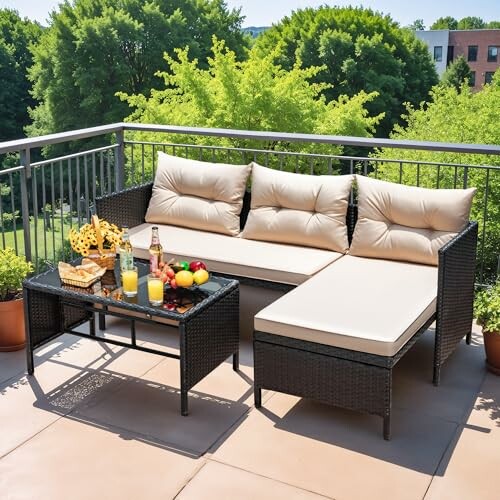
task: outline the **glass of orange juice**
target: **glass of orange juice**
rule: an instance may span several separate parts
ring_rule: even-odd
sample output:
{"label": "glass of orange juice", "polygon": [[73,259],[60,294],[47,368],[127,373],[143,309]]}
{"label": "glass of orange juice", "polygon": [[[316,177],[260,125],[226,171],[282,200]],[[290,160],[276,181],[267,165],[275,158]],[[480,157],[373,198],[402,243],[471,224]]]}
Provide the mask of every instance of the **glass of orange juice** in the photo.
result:
{"label": "glass of orange juice", "polygon": [[163,300],[164,284],[161,278],[158,277],[154,274],[149,274],[147,284],[148,282],[148,295],[149,301],[153,306],[158,306],[163,304]]}
{"label": "glass of orange juice", "polygon": [[121,278],[122,276],[122,284],[123,294],[128,297],[133,297],[137,295],[138,289],[138,270],[136,266],[131,269],[122,271]]}

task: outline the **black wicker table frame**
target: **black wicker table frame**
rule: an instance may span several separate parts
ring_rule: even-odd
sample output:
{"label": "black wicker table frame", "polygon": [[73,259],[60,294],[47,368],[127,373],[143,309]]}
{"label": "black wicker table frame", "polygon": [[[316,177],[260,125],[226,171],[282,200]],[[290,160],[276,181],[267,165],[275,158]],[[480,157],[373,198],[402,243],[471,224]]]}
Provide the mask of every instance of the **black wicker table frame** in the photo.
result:
{"label": "black wicker table frame", "polygon": [[[23,285],[23,292],[25,304],[25,319],[27,338],[27,365],[29,374],[34,375],[34,350],[44,345],[64,333],[69,333],[85,338],[173,358],[180,360],[181,402],[181,412],[184,416],[188,415],[188,391],[231,355],[233,359],[233,368],[236,372],[239,368],[239,282],[222,278],[212,278],[222,285],[219,289],[184,313],[180,313],[161,308],[129,302],[122,302],[105,297],[91,295],[58,285],[57,271],[52,270],[26,280]],[[173,320],[177,323],[179,334],[179,354],[167,352],[139,345],[136,340],[136,322],[154,323],[166,326],[159,319]],[[130,343],[97,335],[95,317],[99,316],[99,329],[104,329],[104,319],[106,315],[127,319],[130,323]],[[90,323],[89,334],[74,329],[86,322]],[[138,265],[149,266],[145,262]]]}
{"label": "black wicker table frame", "polygon": [[[435,314],[392,358],[338,348],[258,331],[254,331],[254,394],[256,407],[262,406],[261,390],[268,389],[317,400],[333,405],[383,417],[383,434],[385,439],[391,439],[392,371],[397,363],[415,343],[423,332],[435,321],[435,342],[433,368],[433,384],[439,385],[442,366],[463,338],[470,344],[473,313],[474,283],[478,227],[477,222],[470,222],[465,229],[439,250],[437,305]],[[99,216],[130,227],[144,223],[145,214],[151,197],[153,184],[149,183],[101,198],[96,201]],[[245,277],[234,277],[242,283],[280,289],[287,292],[292,286],[279,283],[272,283]],[[357,207],[350,204],[347,215],[348,235],[351,242],[357,218]],[[250,194],[246,193],[239,225],[244,226],[250,206]]]}

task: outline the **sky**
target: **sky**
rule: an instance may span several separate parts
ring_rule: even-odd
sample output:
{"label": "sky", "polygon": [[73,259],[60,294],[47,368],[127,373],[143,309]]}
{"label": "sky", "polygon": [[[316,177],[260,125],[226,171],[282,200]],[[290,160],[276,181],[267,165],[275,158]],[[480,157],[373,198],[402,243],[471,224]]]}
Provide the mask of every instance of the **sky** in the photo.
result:
{"label": "sky", "polygon": [[[241,8],[245,17],[244,26],[267,26],[277,22],[283,17],[290,14],[294,10],[311,6],[316,7],[320,5],[337,5],[341,6],[358,5],[390,15],[403,26],[409,25],[417,19],[423,19],[427,28],[438,18],[450,15],[458,19],[468,16],[474,16],[481,17],[484,21],[500,20],[500,0],[422,0],[414,1],[392,0],[338,0],[334,1],[322,0],[226,0],[226,4],[232,8]],[[39,22],[44,25],[48,24],[49,13],[59,4],[60,0],[0,0],[0,8],[7,7],[16,9],[22,17],[28,17]]]}

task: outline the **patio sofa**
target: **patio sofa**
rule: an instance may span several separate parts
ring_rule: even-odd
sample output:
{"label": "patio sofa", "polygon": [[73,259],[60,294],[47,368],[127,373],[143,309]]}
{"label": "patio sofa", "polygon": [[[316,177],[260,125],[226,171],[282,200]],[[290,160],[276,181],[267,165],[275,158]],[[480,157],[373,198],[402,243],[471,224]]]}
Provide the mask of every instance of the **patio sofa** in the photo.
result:
{"label": "patio sofa", "polygon": [[[97,211],[100,216],[131,228],[131,239],[136,257],[147,258],[152,225],[157,225],[167,258],[204,260],[213,273],[234,277],[245,284],[282,290],[288,292],[256,313],[254,320],[255,405],[260,408],[262,388],[284,392],[383,417],[383,437],[389,440],[392,397],[392,368],[435,320],[434,384],[439,385],[441,366],[464,337],[470,343],[477,229],[477,223],[468,221],[474,190],[434,190],[398,185],[361,176],[311,176],[272,170],[257,164],[233,165],[195,161],[159,153],[155,182],[97,199]],[[356,192],[356,204],[348,203]]]}

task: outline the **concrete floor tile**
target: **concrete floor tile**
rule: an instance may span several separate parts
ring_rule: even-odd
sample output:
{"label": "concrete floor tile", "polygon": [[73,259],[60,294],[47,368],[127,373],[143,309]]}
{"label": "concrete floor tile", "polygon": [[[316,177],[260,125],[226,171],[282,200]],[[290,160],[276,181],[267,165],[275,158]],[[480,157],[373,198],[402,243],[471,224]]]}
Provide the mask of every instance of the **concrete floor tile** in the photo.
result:
{"label": "concrete floor tile", "polygon": [[432,384],[432,378],[434,347],[434,331],[427,331],[397,365],[393,373],[393,407],[421,413],[425,415],[439,417],[459,423],[465,423],[468,417],[470,408],[474,401],[485,375],[483,346],[475,335],[473,344],[469,346],[463,341],[443,366],[440,386],[436,387]]}
{"label": "concrete floor tile", "polygon": [[500,468],[500,429],[496,428],[488,430],[467,424],[459,429],[439,469],[433,479],[425,500],[496,500],[500,499],[498,480],[498,472]]}
{"label": "concrete floor tile", "polygon": [[20,375],[24,373],[26,369],[26,354],[24,348],[23,350],[10,352],[0,352],[0,384],[10,379],[16,375]]}
{"label": "concrete floor tile", "polygon": [[285,500],[321,500],[325,497],[282,483],[216,462],[208,461],[203,467],[186,486],[176,498],[176,500],[247,500],[262,499]]}
{"label": "concrete floor tile", "polygon": [[460,427],[442,462],[431,484],[426,500],[468,500],[473,498],[480,500],[496,500],[500,497],[498,483],[498,473],[500,465],[500,378],[488,372],[485,378],[466,424]]}
{"label": "concrete floor tile", "polygon": [[52,404],[50,399],[46,395],[69,379],[78,375],[79,370],[65,366],[45,362],[36,369],[36,378],[23,375],[10,380],[0,386],[0,457],[7,453],[59,418],[63,414],[71,410],[65,409]]}
{"label": "concrete floor tile", "polygon": [[455,432],[458,425],[438,418],[426,417],[415,413],[398,410],[393,413],[393,437],[391,442],[383,441],[381,433],[381,418],[364,415],[277,393],[270,398],[262,410],[252,410],[246,419],[224,443],[212,454],[215,460],[307,490],[338,499],[421,499],[428,487],[439,462]]}
{"label": "concrete floor tile", "polygon": [[128,376],[141,375],[160,362],[162,358],[144,353],[122,349],[116,346],[112,349],[107,345],[69,335],[63,335],[35,352],[35,372],[33,376],[27,376],[25,372],[26,363],[24,351],[22,359],[16,356],[18,374],[0,384],[0,420],[2,424],[0,435],[0,457],[8,452],[65,414],[71,411],[84,401],[100,396],[104,397],[111,388],[115,389]]}
{"label": "concrete floor tile", "polygon": [[153,437],[176,448],[201,454],[205,452],[239,419],[247,412],[252,400],[251,380],[245,369],[240,373],[234,372],[230,363],[224,363],[202,381],[189,393],[189,416],[184,417],[180,415],[179,364],[177,360],[166,359],[141,378],[129,378],[115,391],[96,401],[90,401],[76,410],[77,417],[90,422],[99,422],[117,426],[131,431]]}
{"label": "concrete floor tile", "polygon": [[66,419],[61,419],[47,429],[0,461],[0,488],[2,498],[9,500],[33,499],[42,500],[87,500],[92,498],[109,500],[172,499],[203,463],[199,460],[166,450],[154,444],[142,442],[133,435],[109,429],[105,430]]}

